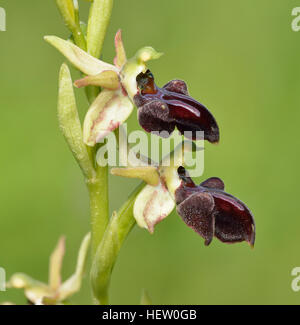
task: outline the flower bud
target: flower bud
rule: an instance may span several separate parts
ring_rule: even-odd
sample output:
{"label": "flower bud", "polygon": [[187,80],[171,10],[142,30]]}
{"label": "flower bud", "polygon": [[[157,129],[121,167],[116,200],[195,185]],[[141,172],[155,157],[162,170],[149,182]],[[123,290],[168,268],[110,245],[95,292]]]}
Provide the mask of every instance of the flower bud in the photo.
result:
{"label": "flower bud", "polygon": [[73,0],[56,0],[57,7],[58,7],[60,12],[67,27],[71,30],[73,30],[76,23],[75,18],[75,9]]}

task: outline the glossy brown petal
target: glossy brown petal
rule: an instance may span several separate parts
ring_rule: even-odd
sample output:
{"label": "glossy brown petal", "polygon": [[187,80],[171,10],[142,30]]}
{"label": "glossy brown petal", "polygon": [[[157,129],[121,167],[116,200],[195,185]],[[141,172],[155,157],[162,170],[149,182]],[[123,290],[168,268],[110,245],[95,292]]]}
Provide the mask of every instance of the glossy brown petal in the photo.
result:
{"label": "glossy brown petal", "polygon": [[245,204],[240,201],[234,197],[224,192],[222,193],[215,192],[213,194],[215,205],[214,213],[215,219],[215,236],[221,241],[227,243],[232,243],[246,241],[252,246],[254,245],[255,237],[255,226],[253,217],[250,211]]}
{"label": "glossy brown petal", "polygon": [[[208,245],[211,241],[210,233],[213,231],[213,235],[221,241],[227,243],[233,243],[246,241],[253,247],[255,239],[255,226],[254,219],[250,211],[245,204],[233,196],[223,191],[224,187],[224,183],[221,179],[214,177],[210,178],[203,182],[200,186],[196,186],[183,167],[178,168],[178,175],[181,180],[181,184],[175,193],[175,198],[177,206],[177,211],[187,225],[191,227],[205,239],[205,244]],[[208,203],[208,194],[213,201],[213,210]],[[210,225],[213,221],[213,226]]]}
{"label": "glossy brown petal", "polygon": [[[219,128],[213,116],[206,107],[188,95],[187,87],[184,81],[178,80],[171,81],[162,88],[157,87],[154,82],[154,78],[151,72],[149,70],[145,73],[141,73],[136,77],[137,81],[139,92],[134,98],[134,101],[139,110],[139,120],[143,121],[142,127],[148,132],[160,130],[165,127],[164,122],[171,123],[177,126],[178,130],[188,138],[193,140],[197,139],[201,139],[201,134],[198,134],[197,131],[204,131],[204,138],[210,142],[214,143],[219,141]],[[151,110],[157,110],[157,99],[169,109],[166,111],[168,114],[168,122],[165,118],[160,126],[158,114],[151,114]],[[142,118],[145,113],[148,118]],[[143,107],[145,109],[140,112]],[[152,115],[155,117],[152,119]],[[183,132],[189,132],[186,134]]]}

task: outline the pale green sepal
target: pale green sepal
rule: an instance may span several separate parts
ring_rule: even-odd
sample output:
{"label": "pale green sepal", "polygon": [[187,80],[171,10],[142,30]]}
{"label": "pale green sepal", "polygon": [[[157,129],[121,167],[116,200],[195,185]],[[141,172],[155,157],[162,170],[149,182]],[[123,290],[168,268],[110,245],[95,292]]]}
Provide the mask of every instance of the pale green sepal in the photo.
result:
{"label": "pale green sepal", "polygon": [[118,72],[118,69],[114,66],[97,59],[87,53],[72,43],[55,36],[45,36],[44,38],[47,42],[53,46],[60,52],[79,70],[84,73],[88,75],[96,75],[106,70],[112,70]]}

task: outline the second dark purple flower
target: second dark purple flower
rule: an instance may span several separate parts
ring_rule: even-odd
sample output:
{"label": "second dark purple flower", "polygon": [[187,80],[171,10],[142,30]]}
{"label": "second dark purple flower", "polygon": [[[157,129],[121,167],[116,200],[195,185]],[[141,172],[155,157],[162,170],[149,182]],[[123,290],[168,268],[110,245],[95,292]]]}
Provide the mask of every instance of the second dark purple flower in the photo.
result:
{"label": "second dark purple flower", "polygon": [[181,185],[175,190],[175,197],[178,213],[186,224],[194,230],[205,239],[205,245],[209,245],[214,236],[224,243],[233,243],[246,241],[253,247],[255,239],[255,225],[253,216],[247,206],[242,202],[233,196],[224,191],[224,184],[221,179],[214,177],[210,178],[203,182],[198,186],[196,186],[183,167],[178,167],[178,174],[181,180]]}

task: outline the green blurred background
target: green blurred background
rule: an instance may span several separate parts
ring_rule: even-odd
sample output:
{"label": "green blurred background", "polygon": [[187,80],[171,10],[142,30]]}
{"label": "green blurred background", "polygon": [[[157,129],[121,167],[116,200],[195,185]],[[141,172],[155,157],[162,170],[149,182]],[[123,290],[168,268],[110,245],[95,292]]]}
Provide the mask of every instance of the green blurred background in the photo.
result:
{"label": "green blurred background", "polygon": [[[220,125],[221,141],[218,146],[206,144],[204,178],[217,175],[224,180],[227,190],[248,204],[255,217],[257,228],[256,248],[252,250],[245,244],[225,245],[216,240],[209,247],[205,247],[202,239],[185,225],[175,212],[157,227],[154,236],[136,227],[126,241],[114,270],[111,288],[111,303],[116,304],[135,304],[139,302],[142,288],[146,288],[155,304],[300,304],[300,294],[291,290],[291,269],[300,265],[300,221],[298,209],[299,191],[298,166],[299,162],[298,137],[300,73],[300,34],[291,30],[292,8],[300,5],[299,1],[267,0],[150,0],[116,0],[103,52],[103,59],[110,62],[114,56],[113,39],[116,30],[121,27],[128,56],[133,55],[140,46],[150,45],[166,54],[150,65],[158,84],[162,85],[173,78],[181,78],[187,81],[192,95],[210,108]],[[48,258],[60,235],[67,235],[67,249],[63,272],[65,277],[73,272],[77,252],[81,239],[89,229],[89,209],[87,192],[80,172],[59,131],[56,118],[57,78],[62,56],[42,40],[43,35],[52,34],[67,38],[68,33],[62,22],[54,1],[26,0],[0,1],[7,14],[7,31],[0,33],[0,45],[1,164],[0,266],[6,268],[7,277],[20,270],[46,282],[48,275]],[[110,177],[111,209],[118,208],[136,182]],[[73,303],[87,304],[91,302],[89,282],[87,276],[81,293],[74,296]],[[16,290],[0,291],[0,301],[10,300],[19,303],[26,303],[22,293]],[[88,107],[82,91],[77,91],[81,117]],[[83,21],[87,16],[89,3],[80,0]],[[130,119],[131,130],[138,128],[135,113]],[[73,70],[74,79],[79,76]]]}

